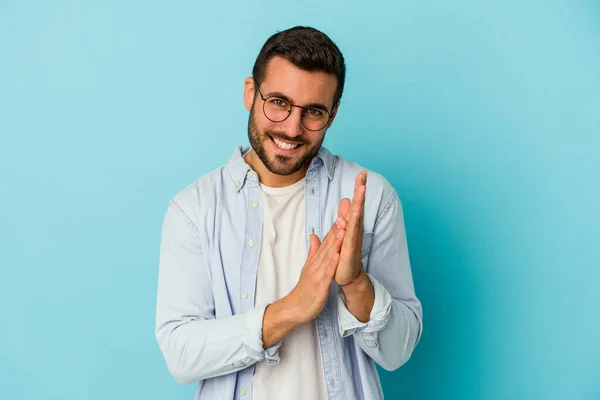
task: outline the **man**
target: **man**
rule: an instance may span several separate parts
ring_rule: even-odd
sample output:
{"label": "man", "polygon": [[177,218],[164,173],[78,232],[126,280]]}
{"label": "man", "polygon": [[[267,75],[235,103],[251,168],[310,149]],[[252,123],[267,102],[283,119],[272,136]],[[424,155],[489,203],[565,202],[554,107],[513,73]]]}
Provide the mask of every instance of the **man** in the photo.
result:
{"label": "man", "polygon": [[169,204],[162,230],[156,322],[156,337],[173,377],[180,383],[199,382],[195,399],[383,399],[375,362],[388,371],[404,365],[419,340],[422,328],[422,309],[413,287],[400,200],[389,182],[374,172],[367,172],[358,165],[330,153],[322,144],[326,132],[334,120],[342,97],[345,75],[344,57],[327,35],[309,27],[297,27],[275,34],[266,41],[244,86],[244,104],[250,112],[248,130],[251,147],[239,146],[227,164],[203,176],[176,195]]}

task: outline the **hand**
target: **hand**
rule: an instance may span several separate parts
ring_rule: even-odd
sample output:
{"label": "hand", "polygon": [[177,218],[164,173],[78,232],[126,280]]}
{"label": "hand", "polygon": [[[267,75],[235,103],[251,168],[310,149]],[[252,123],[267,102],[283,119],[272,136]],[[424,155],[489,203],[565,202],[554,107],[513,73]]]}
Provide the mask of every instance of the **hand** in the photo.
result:
{"label": "hand", "polygon": [[355,177],[355,187],[352,204],[348,198],[341,199],[338,210],[338,216],[344,219],[347,223],[346,234],[341,248],[339,264],[334,279],[337,284],[342,285],[346,284],[353,280],[359,272],[362,266],[362,244],[364,233],[364,228],[363,224],[364,216],[364,208],[366,188],[367,173],[364,169]]}
{"label": "hand", "polygon": [[308,257],[302,269],[299,281],[293,290],[286,297],[286,303],[290,305],[291,310],[299,324],[312,320],[321,312],[328,298],[330,286],[336,271],[340,257],[340,251],[345,234],[345,222],[339,219],[334,224],[321,243],[317,235],[310,234],[310,245]]}

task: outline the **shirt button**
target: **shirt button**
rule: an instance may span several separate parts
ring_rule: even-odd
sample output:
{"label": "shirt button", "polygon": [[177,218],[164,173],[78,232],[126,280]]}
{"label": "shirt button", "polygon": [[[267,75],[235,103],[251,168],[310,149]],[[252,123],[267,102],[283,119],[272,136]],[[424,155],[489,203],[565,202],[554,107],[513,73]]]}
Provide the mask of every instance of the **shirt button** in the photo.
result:
{"label": "shirt button", "polygon": [[335,379],[332,379],[331,382],[331,386],[335,388],[336,384],[336,383]]}
{"label": "shirt button", "polygon": [[324,335],[324,338],[327,338],[328,336],[328,332],[326,328],[324,331],[323,337]]}
{"label": "shirt button", "polygon": [[250,240],[248,243],[249,246],[252,247],[256,244],[255,243],[253,240]]}
{"label": "shirt button", "polygon": [[252,206],[255,208],[259,207],[258,206],[258,202],[257,201],[253,201]]}
{"label": "shirt button", "polygon": [[247,292],[243,292],[242,291],[241,296],[243,299],[247,299],[248,297],[248,296]]}
{"label": "shirt button", "polygon": [[255,174],[251,171],[250,170],[247,174],[248,179],[249,178],[252,178],[254,175]]}
{"label": "shirt button", "polygon": [[246,395],[246,391],[245,389],[241,389],[240,392],[241,395],[244,396]]}
{"label": "shirt button", "polygon": [[311,195],[314,195],[315,191],[314,187],[312,187],[310,193],[311,191]]}
{"label": "shirt button", "polygon": [[240,188],[241,184],[240,186],[240,182],[236,182],[236,188]]}

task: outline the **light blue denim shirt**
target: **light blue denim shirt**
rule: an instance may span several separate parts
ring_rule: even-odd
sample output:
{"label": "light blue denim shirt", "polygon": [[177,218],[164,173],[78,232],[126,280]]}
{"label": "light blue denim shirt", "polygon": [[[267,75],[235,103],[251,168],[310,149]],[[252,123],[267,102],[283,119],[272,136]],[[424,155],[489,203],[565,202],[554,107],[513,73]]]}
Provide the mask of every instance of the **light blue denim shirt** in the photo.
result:
{"label": "light blue denim shirt", "polygon": [[[251,399],[254,364],[261,361],[275,366],[279,361],[278,349],[284,339],[266,350],[262,343],[262,321],[267,304],[255,304],[254,300],[262,232],[261,191],[257,175],[242,158],[252,149],[247,146],[239,146],[228,163],[203,176],[176,195],[169,203],[163,223],[160,254],[155,335],[171,373],[179,383],[198,383],[195,399]],[[382,399],[383,395],[375,363],[387,370],[395,370],[407,361],[420,338],[422,330],[422,308],[414,290],[401,203],[395,190],[383,176],[369,170],[366,191],[362,256],[365,268],[375,288],[375,300],[368,323],[359,322],[345,307],[342,291],[332,282],[329,297],[316,322],[328,395],[329,399]],[[312,232],[323,239],[337,217],[338,204],[343,197],[352,198],[356,176],[364,167],[332,154],[322,146],[317,156],[311,161],[306,177],[306,210],[305,231],[307,250]]]}

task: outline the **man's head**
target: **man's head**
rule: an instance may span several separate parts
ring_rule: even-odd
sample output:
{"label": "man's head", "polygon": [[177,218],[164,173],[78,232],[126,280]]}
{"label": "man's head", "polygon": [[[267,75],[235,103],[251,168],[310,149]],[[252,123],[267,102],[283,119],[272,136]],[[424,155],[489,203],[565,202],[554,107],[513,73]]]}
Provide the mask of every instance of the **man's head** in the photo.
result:
{"label": "man's head", "polygon": [[[307,27],[294,27],[271,36],[262,47],[254,65],[252,78],[248,78],[245,83],[244,100],[246,107],[250,112],[248,127],[249,140],[258,157],[269,171],[274,174],[288,176],[302,170],[318,152],[324,139],[325,133],[333,121],[339,105],[343,90],[345,78],[345,65],[343,56],[336,45],[323,33],[315,29]],[[290,149],[293,144],[298,146]],[[280,140],[288,144],[282,144]]]}

